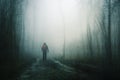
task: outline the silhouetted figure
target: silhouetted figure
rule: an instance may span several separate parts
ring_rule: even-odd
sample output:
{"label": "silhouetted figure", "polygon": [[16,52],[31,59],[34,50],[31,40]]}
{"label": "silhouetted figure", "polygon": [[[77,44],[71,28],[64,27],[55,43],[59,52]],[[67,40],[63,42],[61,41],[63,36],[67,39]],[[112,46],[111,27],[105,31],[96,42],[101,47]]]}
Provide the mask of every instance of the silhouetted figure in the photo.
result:
{"label": "silhouetted figure", "polygon": [[47,55],[48,50],[49,51],[48,47],[46,43],[44,43],[41,48],[43,53],[43,61],[46,61]]}

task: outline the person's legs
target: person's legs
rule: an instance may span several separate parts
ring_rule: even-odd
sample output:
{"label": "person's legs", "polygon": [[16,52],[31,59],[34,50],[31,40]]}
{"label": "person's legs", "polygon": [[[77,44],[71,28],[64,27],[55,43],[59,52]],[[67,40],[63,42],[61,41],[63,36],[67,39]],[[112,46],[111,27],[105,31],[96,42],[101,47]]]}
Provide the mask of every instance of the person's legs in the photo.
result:
{"label": "person's legs", "polygon": [[45,61],[47,57],[46,51],[44,51],[43,54],[43,61]]}
{"label": "person's legs", "polygon": [[45,52],[45,61],[47,57],[46,53]]}
{"label": "person's legs", "polygon": [[43,51],[43,62],[45,59],[45,53]]}

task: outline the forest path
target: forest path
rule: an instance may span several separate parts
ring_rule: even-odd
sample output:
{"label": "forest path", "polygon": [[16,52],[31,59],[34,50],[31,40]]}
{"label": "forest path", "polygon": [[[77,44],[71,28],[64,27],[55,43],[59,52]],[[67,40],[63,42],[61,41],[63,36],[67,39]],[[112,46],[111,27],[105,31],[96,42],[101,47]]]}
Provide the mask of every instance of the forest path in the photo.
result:
{"label": "forest path", "polygon": [[63,64],[58,61],[54,60],[49,60],[44,62],[39,60],[36,60],[36,62],[32,64],[33,65],[26,69],[17,80],[93,80],[93,78],[91,78],[86,74],[82,73],[78,73],[75,69],[70,67]]}

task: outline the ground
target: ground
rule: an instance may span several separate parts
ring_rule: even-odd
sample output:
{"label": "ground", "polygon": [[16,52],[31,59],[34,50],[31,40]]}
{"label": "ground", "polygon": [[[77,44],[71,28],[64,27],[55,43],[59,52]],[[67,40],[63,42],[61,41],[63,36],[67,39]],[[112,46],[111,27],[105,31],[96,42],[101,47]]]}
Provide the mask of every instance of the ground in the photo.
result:
{"label": "ground", "polygon": [[40,60],[36,60],[36,62],[34,63],[21,74],[20,77],[19,76],[17,80],[98,80],[95,75],[93,78],[93,75],[84,73],[79,71],[79,72],[77,71],[73,68],[65,65],[59,62],[60,61],[52,60],[44,61],[44,62]]}

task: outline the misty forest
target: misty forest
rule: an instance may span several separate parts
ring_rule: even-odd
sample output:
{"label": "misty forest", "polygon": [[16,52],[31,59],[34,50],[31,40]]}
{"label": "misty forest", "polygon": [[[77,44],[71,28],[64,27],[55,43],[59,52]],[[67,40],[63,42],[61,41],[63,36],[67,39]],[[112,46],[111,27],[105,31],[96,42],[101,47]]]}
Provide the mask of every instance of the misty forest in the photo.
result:
{"label": "misty forest", "polygon": [[[0,0],[0,74],[1,72],[0,79],[3,80],[115,80],[120,77],[120,46],[120,0]],[[48,51],[41,50],[44,42],[48,47]]]}

